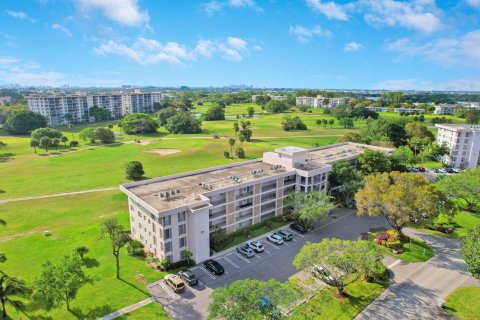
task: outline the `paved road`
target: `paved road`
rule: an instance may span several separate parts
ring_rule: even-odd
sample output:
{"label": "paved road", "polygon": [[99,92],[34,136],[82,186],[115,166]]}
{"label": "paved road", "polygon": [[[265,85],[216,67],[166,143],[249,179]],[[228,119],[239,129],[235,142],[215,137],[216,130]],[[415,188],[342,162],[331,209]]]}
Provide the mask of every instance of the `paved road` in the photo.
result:
{"label": "paved road", "polygon": [[262,239],[266,250],[256,256],[249,259],[243,257],[232,251],[225,252],[215,256],[214,259],[218,260],[226,269],[226,273],[218,277],[211,274],[200,265],[190,269],[197,275],[201,283],[199,286],[192,287],[182,294],[175,294],[160,280],[147,286],[150,292],[162,305],[172,319],[195,320],[206,318],[208,305],[212,302],[209,297],[214,288],[223,286],[237,280],[246,278],[264,280],[273,278],[282,282],[293,276],[303,276],[293,267],[292,262],[295,256],[307,241],[317,242],[324,238],[360,239],[366,236],[367,232],[385,228],[386,224],[384,219],[365,217],[360,218],[355,215],[353,210],[343,209],[337,209],[334,214],[323,222],[316,231],[303,235],[295,234],[294,240],[279,246],[272,244]]}
{"label": "paved road", "polygon": [[465,286],[480,286],[480,282],[471,277],[460,253],[461,243],[460,239],[451,239],[438,237],[426,234],[413,229],[406,229],[405,233],[426,241],[434,250],[436,255],[425,263],[411,263],[403,262],[391,264],[392,285],[357,316],[355,320],[373,319],[454,319],[449,314],[438,306],[439,301],[443,300],[458,287]]}

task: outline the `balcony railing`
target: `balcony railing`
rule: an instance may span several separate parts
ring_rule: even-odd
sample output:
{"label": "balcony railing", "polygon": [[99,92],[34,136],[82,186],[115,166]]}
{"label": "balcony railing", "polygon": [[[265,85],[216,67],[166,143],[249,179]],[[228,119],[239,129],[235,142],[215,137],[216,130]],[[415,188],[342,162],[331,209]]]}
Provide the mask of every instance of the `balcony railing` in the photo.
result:
{"label": "balcony railing", "polygon": [[235,210],[240,210],[246,208],[247,208],[253,205],[253,202],[249,202],[247,203],[246,203],[236,206]]}
{"label": "balcony railing", "polygon": [[251,196],[253,195],[253,191],[248,191],[250,192],[245,192],[237,195],[236,198],[237,199],[239,199]]}
{"label": "balcony railing", "polygon": [[215,219],[226,215],[226,210],[223,210],[223,211],[215,213],[210,214],[209,217],[211,219]]}
{"label": "balcony railing", "polygon": [[261,213],[265,213],[273,210],[276,208],[275,204],[270,204],[272,205],[262,206],[261,209]]}
{"label": "balcony railing", "polygon": [[223,199],[215,200],[210,201],[212,202],[210,203],[214,206],[221,205],[221,204],[225,204],[226,202],[226,198]]}
{"label": "balcony railing", "polygon": [[273,185],[262,186],[262,192],[265,192],[276,189],[277,187],[277,185],[275,184]]}

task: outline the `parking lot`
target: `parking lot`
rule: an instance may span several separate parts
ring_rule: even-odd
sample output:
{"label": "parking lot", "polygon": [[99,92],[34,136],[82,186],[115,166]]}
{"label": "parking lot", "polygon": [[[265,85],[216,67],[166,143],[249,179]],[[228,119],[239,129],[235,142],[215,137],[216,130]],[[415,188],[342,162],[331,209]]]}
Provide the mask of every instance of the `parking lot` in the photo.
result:
{"label": "parking lot", "polygon": [[295,269],[292,263],[295,256],[307,241],[317,242],[324,238],[359,239],[366,236],[369,231],[374,231],[388,226],[383,218],[357,217],[354,210],[344,209],[337,209],[333,214],[316,226],[314,230],[304,235],[291,231],[294,235],[293,239],[281,245],[277,245],[265,240],[266,234],[259,239],[264,246],[265,250],[248,259],[237,253],[233,247],[228,251],[212,257],[224,267],[225,271],[224,275],[214,275],[200,264],[189,269],[199,278],[199,284],[193,287],[188,287],[183,293],[177,294],[161,280],[147,286],[150,292],[164,308],[172,319],[206,319],[210,296],[214,288],[223,286],[241,279],[256,279],[265,281],[273,278],[282,282],[291,277],[306,277],[302,273]]}

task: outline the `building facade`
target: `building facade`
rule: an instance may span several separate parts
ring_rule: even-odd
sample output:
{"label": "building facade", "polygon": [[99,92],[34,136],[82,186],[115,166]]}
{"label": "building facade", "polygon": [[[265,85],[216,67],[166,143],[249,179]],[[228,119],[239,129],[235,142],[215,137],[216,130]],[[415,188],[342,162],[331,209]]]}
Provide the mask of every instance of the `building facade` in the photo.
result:
{"label": "building facade", "polygon": [[72,123],[89,122],[89,109],[96,106],[110,111],[112,118],[118,118],[132,113],[143,112],[150,113],[154,111],[154,104],[162,101],[163,94],[156,92],[148,92],[144,93],[138,92],[115,92],[111,93],[92,94],[58,95],[32,95],[27,98],[29,109],[46,116],[51,126],[58,126]]}
{"label": "building facade", "polygon": [[[268,96],[272,99],[270,100],[278,101],[282,101],[287,100],[288,97],[285,95],[274,95],[270,93],[267,93],[267,97]],[[256,102],[257,97],[261,95],[252,95],[252,102]]]}
{"label": "building facade", "polygon": [[366,109],[371,110],[377,112],[388,112],[388,108],[386,107],[366,107]]}
{"label": "building facade", "polygon": [[455,106],[453,105],[440,105],[435,107],[434,114],[441,115],[453,115],[455,112]]}
{"label": "building facade", "polygon": [[411,114],[421,114],[425,113],[425,111],[424,109],[408,108],[394,108],[394,112],[398,113]]}
{"label": "building facade", "polygon": [[438,128],[437,144],[441,145],[445,143],[450,148],[450,154],[446,156],[442,159],[444,163],[453,167],[476,168],[480,160],[480,125],[464,125],[442,124],[438,124],[434,125]]}
{"label": "building facade", "polygon": [[300,105],[307,106],[313,108],[325,107],[326,108],[332,108],[337,107],[346,103],[347,99],[345,98],[326,98],[320,95],[316,96],[318,97],[309,97],[305,96],[296,98],[296,106],[302,106]]}
{"label": "building facade", "polygon": [[4,96],[0,97],[0,106],[4,106],[10,104],[11,102],[11,97],[9,96]]}
{"label": "building facade", "polygon": [[320,148],[308,149],[293,147],[278,148],[273,152],[265,152],[262,159],[242,162],[213,168],[121,185],[119,189],[128,196],[131,230],[132,237],[142,242],[147,250],[160,259],[166,259],[172,262],[181,260],[184,250],[192,251],[194,260],[198,262],[204,261],[210,257],[210,234],[220,227],[230,233],[263,220],[283,214],[285,196],[292,192],[326,191],[328,187],[328,176],[332,169],[331,164],[340,159],[355,160],[367,147],[389,153],[393,150],[348,142]]}

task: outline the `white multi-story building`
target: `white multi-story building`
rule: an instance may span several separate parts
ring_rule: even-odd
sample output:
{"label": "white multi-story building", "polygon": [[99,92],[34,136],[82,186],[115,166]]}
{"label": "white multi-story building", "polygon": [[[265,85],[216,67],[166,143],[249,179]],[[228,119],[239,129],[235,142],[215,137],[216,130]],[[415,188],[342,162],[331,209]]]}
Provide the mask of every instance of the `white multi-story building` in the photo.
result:
{"label": "white multi-story building", "polygon": [[424,109],[418,108],[394,108],[394,112],[398,113],[413,114],[422,114],[426,111]]}
{"label": "white multi-story building", "polygon": [[480,162],[480,125],[470,125],[448,124],[437,124],[435,125],[438,129],[437,144],[441,145],[445,143],[450,148],[450,154],[443,159],[444,163],[456,167],[475,168]]}
{"label": "white multi-story building", "polygon": [[[282,101],[287,100],[288,97],[284,95],[274,95],[270,93],[265,94],[271,98],[271,100]],[[258,96],[261,96],[259,95],[252,95],[252,102],[255,102]]]}
{"label": "white multi-story building", "polygon": [[322,105],[323,101],[323,97],[322,97],[320,102],[320,99],[317,97],[310,97],[305,96],[301,97],[296,97],[296,106],[306,106],[314,108],[316,108]]}
{"label": "white multi-story building", "polygon": [[386,107],[367,107],[365,108],[376,112],[388,112],[388,108]]}
{"label": "white multi-story building", "polygon": [[11,103],[11,97],[9,96],[3,96],[1,97],[0,98],[0,106],[4,106]]}
{"label": "white multi-story building", "polygon": [[128,196],[131,230],[132,237],[142,242],[147,250],[156,257],[174,262],[182,259],[183,251],[188,250],[193,253],[193,259],[200,262],[210,258],[210,234],[218,228],[223,228],[229,233],[269,218],[283,214],[284,198],[291,192],[327,191],[328,176],[332,169],[331,164],[340,159],[347,159],[353,161],[368,147],[391,154],[391,149],[352,143],[341,143],[334,145],[312,149],[293,147],[278,148],[273,152],[265,152],[262,159],[254,160],[185,173],[121,185],[119,189]]}
{"label": "white multi-story building", "polygon": [[[128,114],[140,112],[150,113],[154,111],[154,104],[162,101],[163,95],[157,92],[148,92],[144,93],[138,92],[115,92],[111,93],[91,94],[59,95],[32,95],[27,98],[29,109],[46,116],[51,126],[65,125],[71,122],[76,123],[89,121],[89,109],[95,106],[110,111],[112,118],[118,118]],[[66,117],[67,113],[71,116],[70,120]]]}
{"label": "white multi-story building", "polygon": [[455,112],[455,106],[453,105],[439,105],[435,107],[434,114],[443,115],[453,115]]}
{"label": "white multi-story building", "polygon": [[337,107],[346,103],[347,99],[345,98],[330,98],[329,100],[329,104],[327,105],[324,104],[325,107],[330,107],[332,108]]}

